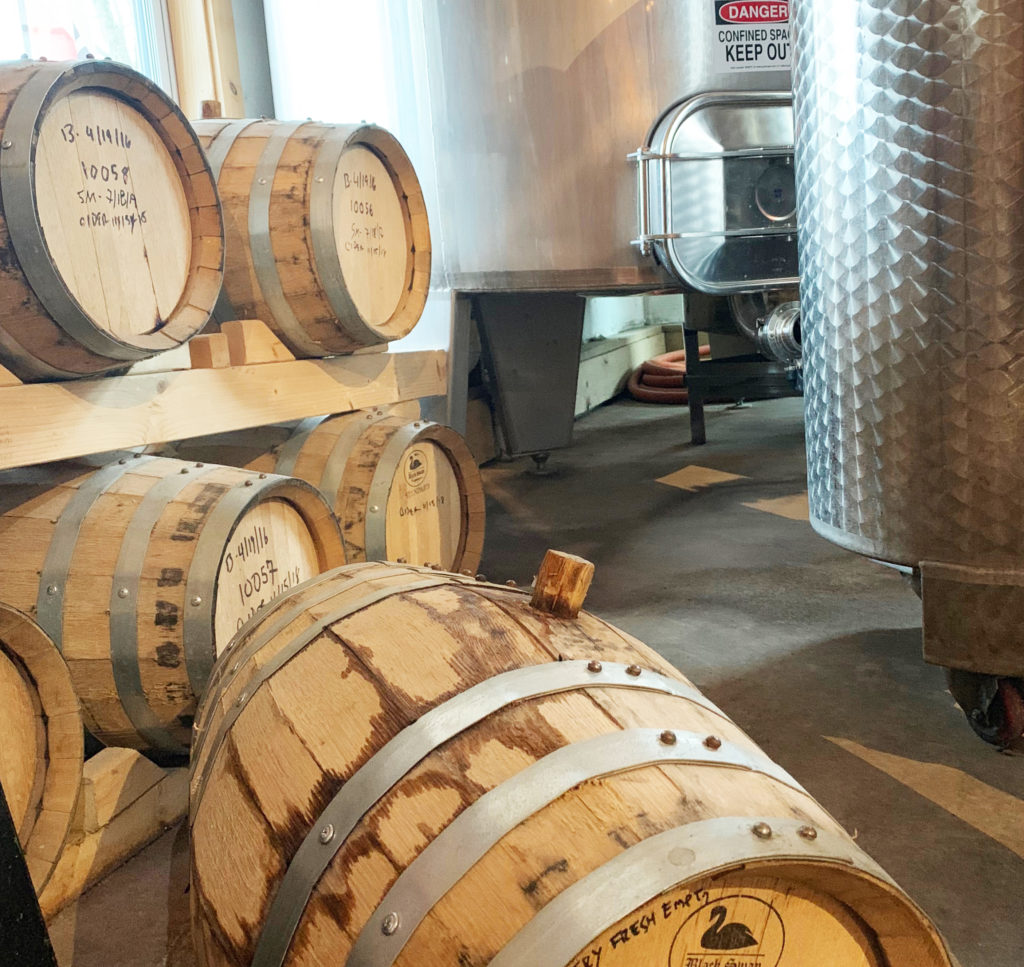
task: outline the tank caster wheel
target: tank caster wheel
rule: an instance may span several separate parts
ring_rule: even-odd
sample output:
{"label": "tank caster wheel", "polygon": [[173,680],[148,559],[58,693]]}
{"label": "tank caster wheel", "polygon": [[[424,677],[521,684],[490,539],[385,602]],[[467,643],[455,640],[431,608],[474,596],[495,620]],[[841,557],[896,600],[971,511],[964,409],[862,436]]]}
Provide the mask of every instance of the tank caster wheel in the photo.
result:
{"label": "tank caster wheel", "polygon": [[985,741],[1002,749],[1015,748],[1024,749],[1024,680],[1017,678],[1004,678],[974,673],[956,669],[946,669],[946,676],[950,691],[960,706],[975,733]]}

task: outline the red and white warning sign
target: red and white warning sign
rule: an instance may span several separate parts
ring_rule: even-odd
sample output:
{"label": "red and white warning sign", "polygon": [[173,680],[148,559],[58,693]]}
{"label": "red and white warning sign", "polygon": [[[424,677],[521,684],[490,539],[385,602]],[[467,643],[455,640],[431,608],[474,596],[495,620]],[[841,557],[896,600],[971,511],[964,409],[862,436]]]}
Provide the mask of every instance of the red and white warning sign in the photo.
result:
{"label": "red and white warning sign", "polygon": [[742,0],[713,0],[715,9],[714,36],[713,40],[715,69],[720,72],[788,70],[791,64],[790,8],[789,0],[761,0],[755,3]]}

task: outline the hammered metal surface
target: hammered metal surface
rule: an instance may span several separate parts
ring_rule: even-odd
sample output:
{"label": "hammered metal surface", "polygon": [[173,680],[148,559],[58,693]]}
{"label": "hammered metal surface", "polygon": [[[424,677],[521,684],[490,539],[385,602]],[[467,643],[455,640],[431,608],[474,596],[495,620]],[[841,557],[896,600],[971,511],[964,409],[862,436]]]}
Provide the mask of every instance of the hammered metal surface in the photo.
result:
{"label": "hammered metal surface", "polygon": [[797,0],[794,82],[809,485],[812,522],[819,532],[849,549],[906,565],[926,559],[992,566],[1021,566],[1024,537],[1024,25],[1024,0]]}

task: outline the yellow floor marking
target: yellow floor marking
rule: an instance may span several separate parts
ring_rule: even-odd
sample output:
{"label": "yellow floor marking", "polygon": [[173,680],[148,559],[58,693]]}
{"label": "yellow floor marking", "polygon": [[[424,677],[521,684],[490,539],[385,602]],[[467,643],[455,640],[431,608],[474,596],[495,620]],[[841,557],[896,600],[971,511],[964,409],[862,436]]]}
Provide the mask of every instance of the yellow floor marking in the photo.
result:
{"label": "yellow floor marking", "polygon": [[850,740],[825,736],[828,740],[868,763],[1024,858],[1024,801],[991,786],[953,767],[918,761],[870,749]]}
{"label": "yellow floor marking", "polygon": [[765,499],[743,504],[743,506],[768,513],[795,521],[809,521],[809,510],[808,495],[806,491],[800,494],[774,499]]}
{"label": "yellow floor marking", "polygon": [[683,468],[666,476],[657,479],[657,482],[691,492],[696,492],[701,489],[729,481],[747,479],[742,476],[699,466],[693,465]]}

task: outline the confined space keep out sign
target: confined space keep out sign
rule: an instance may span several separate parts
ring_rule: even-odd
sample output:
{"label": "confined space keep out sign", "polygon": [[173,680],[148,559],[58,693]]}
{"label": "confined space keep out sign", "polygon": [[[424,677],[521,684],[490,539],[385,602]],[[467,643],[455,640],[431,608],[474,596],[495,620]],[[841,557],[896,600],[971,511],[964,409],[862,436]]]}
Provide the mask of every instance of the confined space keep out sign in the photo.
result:
{"label": "confined space keep out sign", "polygon": [[743,2],[739,0],[714,0],[715,12],[714,41],[714,64],[716,72],[789,70],[791,63],[790,22],[790,4],[784,0],[756,2]]}

